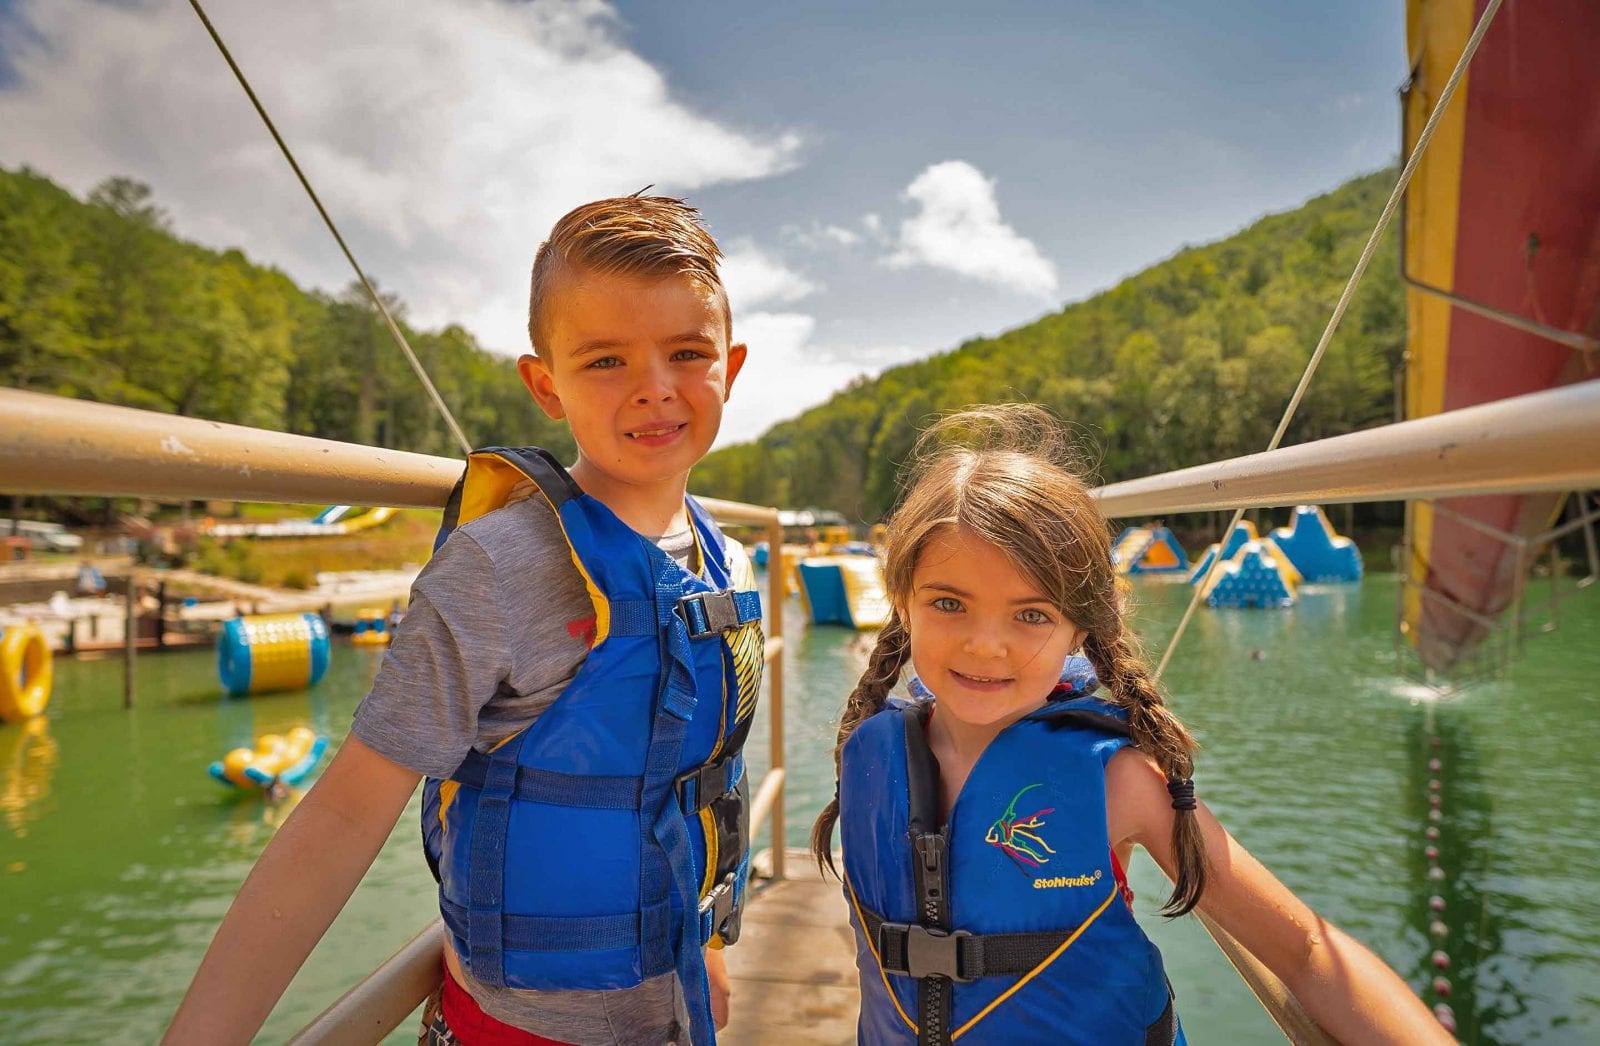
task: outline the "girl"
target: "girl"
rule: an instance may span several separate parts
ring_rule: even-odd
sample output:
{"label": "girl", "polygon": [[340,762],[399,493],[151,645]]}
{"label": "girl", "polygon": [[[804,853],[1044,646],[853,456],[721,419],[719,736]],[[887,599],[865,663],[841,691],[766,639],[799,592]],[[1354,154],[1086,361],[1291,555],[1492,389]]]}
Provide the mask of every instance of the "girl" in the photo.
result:
{"label": "girl", "polygon": [[[1196,798],[1191,778],[1195,742],[1160,697],[1122,620],[1106,524],[1083,483],[1062,467],[1066,441],[1050,416],[1036,407],[987,407],[946,418],[920,441],[909,490],[890,524],[885,575],[894,610],[844,711],[836,754],[840,792],[814,826],[813,851],[830,868],[833,826],[841,824],[844,885],[856,934],[862,1001],[861,1042],[942,1042],[1181,1043],[1183,1039],[1159,953],[1135,923],[1123,872],[1135,844],[1145,847],[1176,885],[1162,913],[1177,917],[1199,907],[1274,971],[1321,1026],[1340,1041],[1449,1042],[1448,1036],[1406,984],[1371,953],[1316,915],[1235,842]],[[930,700],[886,701],[908,660]],[[1098,677],[1105,699],[1086,696]]]}

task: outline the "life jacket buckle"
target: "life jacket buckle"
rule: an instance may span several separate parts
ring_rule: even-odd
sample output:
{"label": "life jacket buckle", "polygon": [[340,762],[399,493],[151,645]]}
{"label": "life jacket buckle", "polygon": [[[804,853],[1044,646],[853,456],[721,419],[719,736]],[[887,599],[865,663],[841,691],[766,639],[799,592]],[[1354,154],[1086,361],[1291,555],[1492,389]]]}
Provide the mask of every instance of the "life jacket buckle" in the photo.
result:
{"label": "life jacket buckle", "polygon": [[735,752],[709,763],[703,764],[678,776],[674,783],[680,807],[686,816],[693,816],[708,806],[717,798],[729,791],[728,772],[729,763],[737,756]]}
{"label": "life jacket buckle", "polygon": [[678,600],[674,610],[687,627],[690,639],[699,639],[721,634],[740,626],[739,612],[733,589],[713,592],[687,594]]}
{"label": "life jacket buckle", "polygon": [[[884,923],[879,926],[877,946],[884,971],[917,979],[939,975],[961,983],[969,983],[976,978],[963,975],[961,967],[962,940],[974,936],[966,930],[944,931],[916,924]],[[903,953],[905,958],[903,966],[893,965],[893,957]]]}
{"label": "life jacket buckle", "polygon": [[[709,931],[719,936],[726,946],[736,943],[740,935],[741,922],[740,913],[735,906],[736,873],[729,873],[701,899],[698,909],[704,926],[709,915]],[[710,933],[702,933],[703,940],[709,940]]]}

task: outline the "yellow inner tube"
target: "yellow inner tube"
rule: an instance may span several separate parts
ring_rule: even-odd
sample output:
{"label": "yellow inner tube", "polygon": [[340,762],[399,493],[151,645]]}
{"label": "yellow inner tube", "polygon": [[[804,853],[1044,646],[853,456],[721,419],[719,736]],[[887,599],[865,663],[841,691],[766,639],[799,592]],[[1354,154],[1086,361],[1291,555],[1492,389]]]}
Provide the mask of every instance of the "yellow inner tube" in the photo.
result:
{"label": "yellow inner tube", "polygon": [[52,680],[52,655],[43,636],[35,626],[25,624],[7,628],[0,635],[0,721],[19,722],[43,713],[50,697]]}

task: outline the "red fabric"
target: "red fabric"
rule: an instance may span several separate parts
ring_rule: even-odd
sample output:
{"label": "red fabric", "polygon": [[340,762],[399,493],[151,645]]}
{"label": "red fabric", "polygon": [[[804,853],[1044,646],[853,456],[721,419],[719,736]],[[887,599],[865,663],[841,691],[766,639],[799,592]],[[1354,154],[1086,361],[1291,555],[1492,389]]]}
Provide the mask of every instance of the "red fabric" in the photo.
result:
{"label": "red fabric", "polygon": [[1134,909],[1134,895],[1127,881],[1126,874],[1113,848],[1110,852],[1110,862],[1112,867],[1114,879],[1125,903],[1131,913]]}
{"label": "red fabric", "polygon": [[445,967],[441,1000],[441,1011],[450,1030],[462,1046],[567,1046],[567,1044],[507,1025],[484,1013],[472,996],[455,979]]}

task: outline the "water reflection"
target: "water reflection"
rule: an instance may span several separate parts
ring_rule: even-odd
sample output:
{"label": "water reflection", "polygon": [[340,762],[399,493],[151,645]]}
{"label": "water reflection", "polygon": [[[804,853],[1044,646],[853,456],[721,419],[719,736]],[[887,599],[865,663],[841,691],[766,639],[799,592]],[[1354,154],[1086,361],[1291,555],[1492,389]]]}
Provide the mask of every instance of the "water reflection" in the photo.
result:
{"label": "water reflection", "polygon": [[[39,714],[21,723],[0,726],[0,818],[12,834],[20,838],[27,834],[29,824],[39,819],[47,811],[52,782],[60,757],[58,744],[51,735],[49,719]],[[7,866],[6,870],[17,871],[22,869]]]}

